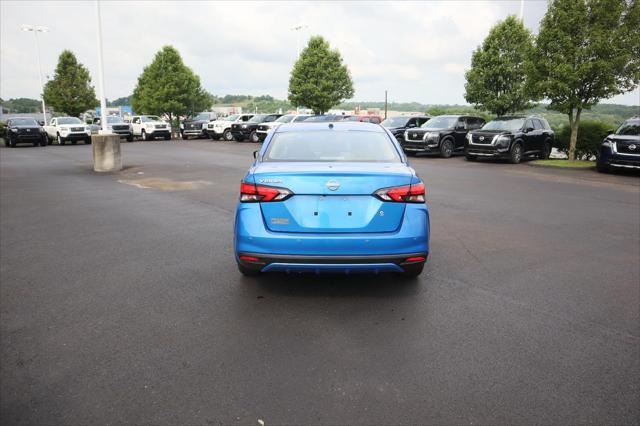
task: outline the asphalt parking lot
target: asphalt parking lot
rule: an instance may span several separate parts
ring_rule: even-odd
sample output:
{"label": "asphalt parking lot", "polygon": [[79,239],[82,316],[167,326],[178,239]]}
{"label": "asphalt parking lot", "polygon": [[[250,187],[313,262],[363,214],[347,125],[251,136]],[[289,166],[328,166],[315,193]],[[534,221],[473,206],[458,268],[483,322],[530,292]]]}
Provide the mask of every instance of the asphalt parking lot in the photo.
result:
{"label": "asphalt parking lot", "polygon": [[0,149],[0,192],[1,424],[36,424],[153,423],[162,424],[304,424],[639,424],[640,416],[640,178],[632,175],[602,175],[589,171],[561,171],[500,163],[467,163],[461,158],[444,159],[420,157],[410,160],[426,184],[432,227],[431,252],[425,273],[416,281],[392,276],[339,276],[277,275],[246,279],[237,272],[232,255],[233,215],[241,178],[251,162],[255,144],[201,141],[123,144],[125,168],[120,174],[96,175],[91,170],[91,146]]}

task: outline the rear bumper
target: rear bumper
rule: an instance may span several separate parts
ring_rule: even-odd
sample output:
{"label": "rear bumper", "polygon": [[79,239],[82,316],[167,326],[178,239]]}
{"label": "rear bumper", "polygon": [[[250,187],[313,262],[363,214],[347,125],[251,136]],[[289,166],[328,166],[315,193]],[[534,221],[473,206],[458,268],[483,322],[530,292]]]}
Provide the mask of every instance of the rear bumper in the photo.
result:
{"label": "rear bumper", "polygon": [[[370,273],[389,272],[404,272],[412,268],[419,267],[426,262],[428,253],[414,253],[391,256],[333,256],[329,257],[315,256],[309,256],[273,255],[265,256],[254,253],[238,253],[237,262],[248,269],[264,272],[312,272],[349,273],[366,272]],[[252,260],[243,260],[251,257]]]}
{"label": "rear bumper", "polygon": [[416,265],[404,264],[407,258],[423,256],[426,260],[429,252],[429,214],[425,204],[407,204],[400,227],[395,232],[373,233],[291,233],[269,231],[264,224],[259,203],[239,203],[236,215],[234,233],[235,257],[238,262],[249,267],[240,257],[245,255],[250,257],[259,258],[258,262],[247,262],[263,272],[276,270],[285,271],[376,272],[389,271],[402,272]]}

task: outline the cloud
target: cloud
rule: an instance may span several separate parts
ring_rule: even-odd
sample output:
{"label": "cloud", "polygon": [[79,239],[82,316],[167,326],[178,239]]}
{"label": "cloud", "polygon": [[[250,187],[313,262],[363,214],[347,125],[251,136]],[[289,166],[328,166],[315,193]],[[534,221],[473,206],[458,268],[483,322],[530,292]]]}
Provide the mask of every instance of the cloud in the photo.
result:
{"label": "cloud", "polygon": [[[519,12],[519,1],[343,2],[202,2],[102,1],[101,6],[103,22],[106,96],[111,99],[131,94],[140,73],[163,45],[172,44],[179,50],[185,63],[199,75],[206,89],[215,94],[268,94],[281,98],[286,96],[290,69],[297,55],[297,38],[302,46],[311,35],[322,34],[341,53],[353,76],[357,100],[382,100],[386,89],[393,101],[418,101],[426,103],[464,103],[464,70],[470,62],[471,53],[483,40],[491,26],[508,15]],[[44,75],[52,76],[60,51],[70,48],[89,69],[96,84],[97,80],[95,5],[94,1],[65,1],[47,2],[0,1],[0,94],[1,98],[20,97],[38,97],[40,92],[33,34],[20,31],[21,23],[46,24],[51,28],[40,40]],[[525,5],[525,22],[534,32],[546,9],[545,1],[528,1]],[[638,93],[613,99],[629,103],[637,103]],[[302,23],[308,27],[298,32],[290,29]]]}

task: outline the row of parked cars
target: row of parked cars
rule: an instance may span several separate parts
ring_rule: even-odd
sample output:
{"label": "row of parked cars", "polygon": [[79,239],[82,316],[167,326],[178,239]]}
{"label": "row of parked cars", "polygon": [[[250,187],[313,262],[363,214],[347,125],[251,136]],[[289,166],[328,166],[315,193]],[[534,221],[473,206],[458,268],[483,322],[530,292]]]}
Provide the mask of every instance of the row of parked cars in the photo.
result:
{"label": "row of parked cars", "polygon": [[299,114],[253,114],[249,113],[241,114],[235,114],[208,122],[202,120],[205,116],[200,113],[194,121],[188,120],[184,122],[184,128],[180,130],[184,140],[195,133],[200,137],[209,137],[214,140],[239,141],[263,142],[268,132],[285,123],[293,123],[305,121],[309,122],[318,121],[356,121],[380,124],[382,120],[380,116],[370,115],[321,115]]}
{"label": "row of parked cars", "polygon": [[[248,114],[236,114],[217,119],[214,113],[204,112],[182,122],[180,131],[182,138],[205,137],[218,140],[262,142],[272,130],[285,123],[315,122],[359,121],[381,124],[396,138],[407,155],[412,156],[420,153],[435,154],[447,159],[456,153],[463,153],[466,159],[471,161],[481,158],[505,159],[515,164],[526,158],[548,159],[554,144],[555,133],[544,118],[537,116],[502,116],[487,122],[481,117],[470,115],[444,115],[433,117],[422,115],[397,116],[381,121],[380,117],[371,115]],[[92,124],[86,124],[77,117],[54,117],[44,127],[34,119],[21,117],[8,119],[6,137],[9,146],[13,147],[20,143],[29,143],[39,147],[54,143],[61,145],[81,141],[87,144],[91,143],[91,135],[99,132],[101,126],[100,117],[95,118]],[[612,131],[603,142],[597,161],[597,169],[602,172],[614,169],[640,169],[640,117],[634,117],[625,121],[616,131]],[[120,116],[107,116],[107,129],[129,141],[139,138],[146,141],[161,138],[167,140],[171,138],[171,125],[154,115],[135,115],[128,123]]]}

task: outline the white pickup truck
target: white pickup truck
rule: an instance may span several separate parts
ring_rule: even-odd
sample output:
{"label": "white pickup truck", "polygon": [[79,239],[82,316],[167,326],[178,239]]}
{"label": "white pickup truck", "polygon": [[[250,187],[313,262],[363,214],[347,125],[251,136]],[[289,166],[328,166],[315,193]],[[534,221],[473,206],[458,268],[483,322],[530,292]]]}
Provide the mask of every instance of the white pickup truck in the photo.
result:
{"label": "white pickup truck", "polygon": [[64,145],[66,141],[71,141],[72,144],[76,144],[80,140],[87,144],[91,144],[91,128],[78,118],[76,117],[57,117],[51,119],[49,125],[42,126],[46,132],[49,145],[55,140],[57,144]]}
{"label": "white pickup truck", "polygon": [[246,122],[253,117],[254,114],[236,114],[221,118],[220,118],[207,124],[207,132],[211,139],[217,140],[221,138],[228,141],[233,141],[234,139],[233,135],[231,132],[231,125],[235,123],[241,123]]}
{"label": "white pickup truck", "polygon": [[171,139],[171,131],[170,124],[161,120],[158,116],[150,115],[140,115],[138,116],[133,116],[131,120],[132,131],[133,137],[141,137],[144,141],[153,140],[158,137],[162,137],[166,140]]}

